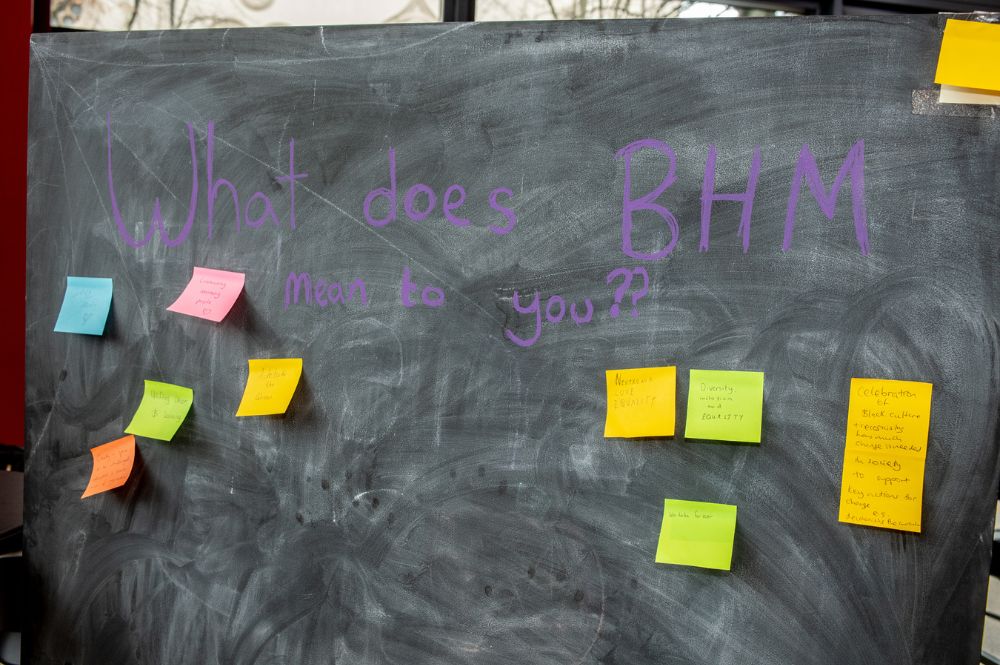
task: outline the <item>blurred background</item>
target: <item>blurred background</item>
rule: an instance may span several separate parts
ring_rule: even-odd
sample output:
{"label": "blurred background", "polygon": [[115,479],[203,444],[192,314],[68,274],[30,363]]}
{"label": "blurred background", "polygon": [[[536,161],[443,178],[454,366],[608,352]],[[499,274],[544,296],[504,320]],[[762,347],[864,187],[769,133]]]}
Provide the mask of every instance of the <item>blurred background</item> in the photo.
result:
{"label": "blurred background", "polygon": [[37,0],[36,5],[36,30],[39,18],[52,28],[94,30],[149,30],[194,28],[295,25],[420,22],[464,20],[491,21],[522,20],[643,18],[686,18],[823,14],[862,14],[896,12],[959,12],[1000,7],[1000,2],[964,0],[740,0],[728,3],[704,2],[692,0],[478,0],[368,0],[364,2],[337,0]]}

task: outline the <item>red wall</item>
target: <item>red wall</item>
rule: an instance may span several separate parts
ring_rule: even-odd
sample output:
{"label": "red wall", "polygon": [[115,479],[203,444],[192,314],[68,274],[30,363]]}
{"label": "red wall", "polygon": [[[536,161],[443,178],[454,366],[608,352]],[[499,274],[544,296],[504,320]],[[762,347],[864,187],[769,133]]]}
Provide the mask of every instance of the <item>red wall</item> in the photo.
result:
{"label": "red wall", "polygon": [[0,76],[3,102],[0,106],[0,157],[0,208],[3,212],[3,224],[9,233],[0,247],[0,283],[7,303],[0,327],[0,444],[24,446],[24,330],[26,183],[27,107],[29,40],[31,29],[32,0],[15,0],[4,3],[4,16],[0,23],[0,62],[4,71]]}

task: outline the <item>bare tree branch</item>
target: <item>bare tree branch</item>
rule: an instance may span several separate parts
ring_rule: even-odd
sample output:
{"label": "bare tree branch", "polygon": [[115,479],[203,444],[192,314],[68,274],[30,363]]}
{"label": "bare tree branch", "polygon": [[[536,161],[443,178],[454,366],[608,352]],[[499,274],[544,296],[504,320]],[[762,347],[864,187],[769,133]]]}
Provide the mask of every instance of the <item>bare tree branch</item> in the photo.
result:
{"label": "bare tree branch", "polygon": [[182,6],[180,11],[180,15],[178,19],[178,24],[182,26],[184,22],[185,15],[189,4],[189,0],[184,0],[184,4]]}
{"label": "bare tree branch", "polygon": [[132,29],[137,17],[140,7],[142,0],[134,0],[133,10],[127,24],[127,29],[130,30]]}
{"label": "bare tree branch", "polygon": [[656,14],[658,17],[667,5],[675,0],[662,0],[656,10]]}

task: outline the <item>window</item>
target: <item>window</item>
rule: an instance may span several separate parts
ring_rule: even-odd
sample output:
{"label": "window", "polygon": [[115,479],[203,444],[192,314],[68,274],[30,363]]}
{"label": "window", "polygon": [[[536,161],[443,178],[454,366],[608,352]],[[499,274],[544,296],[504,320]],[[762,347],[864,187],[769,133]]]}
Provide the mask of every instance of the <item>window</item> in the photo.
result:
{"label": "window", "polygon": [[51,26],[87,30],[158,30],[176,28],[216,28],[262,26],[418,22],[436,22],[441,20],[441,0],[51,0]]}

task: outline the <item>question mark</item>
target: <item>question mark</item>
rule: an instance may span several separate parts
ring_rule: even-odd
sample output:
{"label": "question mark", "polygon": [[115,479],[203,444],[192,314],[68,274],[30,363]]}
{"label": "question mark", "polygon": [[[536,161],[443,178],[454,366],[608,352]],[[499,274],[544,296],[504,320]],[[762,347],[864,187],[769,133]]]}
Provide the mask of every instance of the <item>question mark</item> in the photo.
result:
{"label": "question mark", "polygon": [[606,283],[610,285],[617,277],[621,276],[623,280],[621,285],[614,290],[614,302],[610,309],[610,314],[612,318],[617,318],[620,313],[620,304],[631,282],[632,274],[629,269],[623,267],[614,270],[606,276]]}
{"label": "question mark", "polygon": [[622,267],[614,270],[607,275],[605,283],[610,284],[618,278],[622,277],[622,284],[615,289],[614,294],[615,301],[610,310],[611,318],[617,318],[620,313],[620,304],[632,283],[633,276],[641,276],[643,280],[643,287],[631,295],[633,308],[630,315],[634,318],[638,316],[637,302],[649,293],[649,277],[645,268],[639,267],[630,269]]}
{"label": "question mark", "polygon": [[632,270],[633,275],[641,275],[643,279],[643,285],[641,289],[631,294],[633,308],[632,309],[631,316],[634,318],[638,317],[639,313],[637,307],[637,302],[649,293],[649,277],[647,271],[642,267],[637,267]]}

